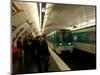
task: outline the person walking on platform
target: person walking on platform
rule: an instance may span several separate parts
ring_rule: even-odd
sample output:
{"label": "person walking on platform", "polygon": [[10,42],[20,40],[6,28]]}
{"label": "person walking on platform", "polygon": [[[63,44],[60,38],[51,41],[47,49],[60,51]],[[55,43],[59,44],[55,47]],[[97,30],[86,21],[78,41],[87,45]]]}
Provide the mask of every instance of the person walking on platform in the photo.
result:
{"label": "person walking on platform", "polygon": [[32,51],[32,40],[31,36],[29,36],[28,41],[28,50],[29,54],[28,57],[29,63],[28,61],[29,67],[31,65],[32,55],[33,54]]}
{"label": "person walking on platform", "polygon": [[12,58],[13,70],[13,74],[18,73],[19,73],[19,61],[18,54],[17,41],[17,37],[15,37],[14,39],[13,37],[12,47],[13,57]]}
{"label": "person walking on platform", "polygon": [[40,39],[39,41],[40,37],[41,36],[37,36],[35,40],[35,44],[36,54],[36,59],[38,70],[38,72],[42,72],[41,61],[40,48]]}
{"label": "person walking on platform", "polygon": [[20,65],[19,70],[21,72],[23,68],[23,51],[22,46],[21,39],[22,38],[18,37],[17,44],[18,52],[19,64]]}
{"label": "person walking on platform", "polygon": [[31,50],[31,58],[32,62],[34,62],[36,58],[36,39],[34,38],[32,39]]}
{"label": "person walking on platform", "polygon": [[17,41],[17,47],[19,50],[19,57],[21,61],[22,58],[22,47],[21,38],[19,37]]}
{"label": "person walking on platform", "polygon": [[29,48],[28,43],[28,37],[25,37],[24,41],[23,42],[24,55],[24,60],[25,70],[27,73],[28,67],[29,58],[28,60],[29,53],[28,48]]}
{"label": "person walking on platform", "polygon": [[46,35],[43,35],[40,39],[40,52],[41,60],[42,72],[47,72],[48,71],[48,67],[49,57],[50,53],[49,55],[48,45],[46,41]]}

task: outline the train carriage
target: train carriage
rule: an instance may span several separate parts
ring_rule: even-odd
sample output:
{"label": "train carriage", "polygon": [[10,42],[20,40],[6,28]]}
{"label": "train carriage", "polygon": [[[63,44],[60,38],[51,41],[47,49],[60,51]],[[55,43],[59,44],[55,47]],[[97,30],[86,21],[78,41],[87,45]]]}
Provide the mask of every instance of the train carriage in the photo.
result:
{"label": "train carriage", "polygon": [[48,36],[48,40],[53,44],[54,49],[56,53],[61,54],[63,50],[64,51],[69,50],[67,51],[72,52],[73,50],[73,44],[72,40],[73,42],[72,38],[72,34],[70,30],[65,29],[62,29],[54,31],[51,35]]}
{"label": "train carriage", "polygon": [[87,52],[92,54],[96,54],[96,27],[94,26],[90,27],[89,27],[78,30],[72,31],[73,39],[74,48],[79,49],[79,50]]}

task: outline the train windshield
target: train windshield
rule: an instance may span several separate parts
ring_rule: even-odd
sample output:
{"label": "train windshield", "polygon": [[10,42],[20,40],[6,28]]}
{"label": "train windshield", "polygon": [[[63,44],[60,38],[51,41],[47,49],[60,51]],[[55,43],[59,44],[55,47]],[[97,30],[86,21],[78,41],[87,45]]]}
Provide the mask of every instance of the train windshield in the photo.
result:
{"label": "train windshield", "polygon": [[63,38],[63,41],[66,42],[72,42],[72,36],[70,32],[62,34]]}
{"label": "train windshield", "polygon": [[58,35],[58,39],[57,37],[58,42],[63,42],[61,41],[66,42],[72,42],[72,35],[70,31],[62,31],[64,32],[59,32]]}

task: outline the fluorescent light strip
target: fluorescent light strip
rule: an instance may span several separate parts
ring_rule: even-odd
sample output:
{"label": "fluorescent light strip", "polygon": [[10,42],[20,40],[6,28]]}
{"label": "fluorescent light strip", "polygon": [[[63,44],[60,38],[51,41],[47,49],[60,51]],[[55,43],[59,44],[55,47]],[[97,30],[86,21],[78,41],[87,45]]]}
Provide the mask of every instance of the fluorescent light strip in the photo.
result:
{"label": "fluorescent light strip", "polygon": [[46,23],[48,19],[46,17],[50,16],[49,15],[45,15],[50,12],[52,11],[50,10],[49,9],[53,7],[54,4],[52,4],[48,3],[47,5],[46,3],[45,13],[43,25],[42,32],[43,34],[44,30],[44,29],[46,25]]}
{"label": "fluorescent light strip", "polygon": [[35,24],[37,28],[37,31],[40,32],[40,26],[39,19],[38,8],[37,3],[33,3],[35,4],[29,8],[34,9],[34,10],[33,12],[32,10],[32,15],[34,11],[34,14],[32,17],[34,18]]}
{"label": "fluorescent light strip", "polygon": [[43,4],[39,3],[40,11],[40,29],[41,27],[42,23],[41,25],[42,21],[42,16],[41,9],[42,5]]}
{"label": "fluorescent light strip", "polygon": [[44,8],[43,7],[41,11],[44,12],[47,10]]}

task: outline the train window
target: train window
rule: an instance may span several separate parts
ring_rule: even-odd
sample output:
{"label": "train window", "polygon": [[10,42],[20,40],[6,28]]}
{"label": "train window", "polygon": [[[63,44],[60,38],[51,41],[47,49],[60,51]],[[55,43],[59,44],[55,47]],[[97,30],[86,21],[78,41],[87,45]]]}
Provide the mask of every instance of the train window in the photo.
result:
{"label": "train window", "polygon": [[57,38],[58,42],[59,42],[63,41],[63,37],[61,33],[59,33]]}
{"label": "train window", "polygon": [[75,33],[73,39],[74,42],[86,42],[86,33],[82,32],[83,33]]}
{"label": "train window", "polygon": [[95,43],[96,41],[96,37],[95,32],[89,32],[88,35],[88,39],[89,43]]}
{"label": "train window", "polygon": [[87,32],[82,32],[84,33],[80,33],[80,42],[87,42]]}
{"label": "train window", "polygon": [[90,32],[83,32],[75,33],[73,34],[74,38],[73,36],[73,42],[77,42],[88,43],[95,43],[96,41],[96,36],[94,31]]}
{"label": "train window", "polygon": [[67,42],[71,42],[72,40],[72,35],[70,33],[67,33],[63,34],[63,41]]}
{"label": "train window", "polygon": [[78,38],[76,34],[73,38],[74,41],[77,41]]}

